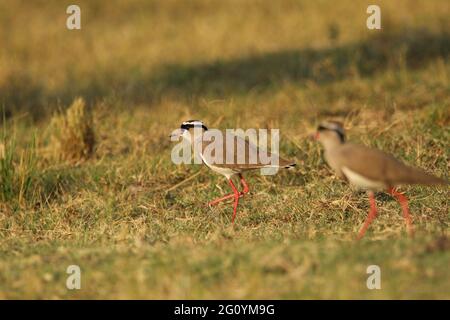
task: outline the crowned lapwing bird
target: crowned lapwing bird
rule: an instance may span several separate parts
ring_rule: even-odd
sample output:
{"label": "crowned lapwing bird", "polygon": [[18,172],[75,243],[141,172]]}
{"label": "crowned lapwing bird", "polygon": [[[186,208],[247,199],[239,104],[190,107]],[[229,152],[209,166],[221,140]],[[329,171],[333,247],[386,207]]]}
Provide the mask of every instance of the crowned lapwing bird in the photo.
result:
{"label": "crowned lapwing bird", "polygon": [[357,238],[361,239],[364,235],[367,229],[376,216],[377,211],[374,192],[385,190],[399,201],[401,205],[407,229],[410,234],[413,232],[407,197],[395,190],[400,185],[430,185],[449,184],[446,180],[439,178],[427,173],[421,169],[408,166],[397,160],[391,155],[381,151],[364,146],[346,142],[345,132],[342,123],[335,121],[327,121],[319,124],[315,137],[324,147],[324,155],[325,159],[329,165],[336,173],[340,177],[344,179],[354,186],[359,189],[367,190],[370,204],[370,210],[367,218],[360,230]]}
{"label": "crowned lapwing bird", "polygon": [[[202,121],[196,120],[190,120],[182,123],[179,129],[173,132],[171,136],[172,140],[181,138],[186,141],[198,152],[202,162],[213,171],[226,177],[233,192],[222,197],[209,202],[207,205],[212,206],[216,205],[225,200],[233,199],[233,209],[232,224],[235,220],[239,199],[249,192],[249,187],[243,176],[243,172],[259,169],[273,169],[277,170],[283,168],[289,169],[297,165],[292,161],[286,160],[271,152],[261,150],[255,145],[239,136],[226,132],[221,131],[223,135],[222,143],[215,145],[216,149],[209,153],[206,152],[207,149],[211,150],[211,144],[218,141],[208,141],[202,138],[207,135],[208,129]],[[242,188],[240,192],[231,179],[235,176],[238,177]],[[265,159],[274,159],[277,161],[268,163]],[[194,134],[195,130],[200,131],[200,135],[196,136]],[[264,158],[260,155],[264,155]]]}

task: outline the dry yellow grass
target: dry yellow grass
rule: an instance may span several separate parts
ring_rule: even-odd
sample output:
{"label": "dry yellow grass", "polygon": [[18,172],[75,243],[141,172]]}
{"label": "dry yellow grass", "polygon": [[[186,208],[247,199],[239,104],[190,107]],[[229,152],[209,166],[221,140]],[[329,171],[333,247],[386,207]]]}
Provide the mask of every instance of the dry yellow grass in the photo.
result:
{"label": "dry yellow grass", "polygon": [[[13,163],[20,163],[20,151],[30,149],[30,132],[36,132],[35,162],[31,192],[24,195],[20,206],[14,200],[2,201],[0,208],[0,298],[449,298],[449,188],[403,187],[409,197],[417,236],[412,239],[406,237],[399,205],[388,196],[378,195],[380,213],[363,242],[355,243],[353,238],[367,215],[367,198],[334,177],[322,159],[320,147],[305,138],[322,118],[334,118],[344,121],[350,140],[383,149],[408,163],[448,179],[450,123],[449,7],[447,1],[380,1],[384,29],[378,33],[365,29],[367,1],[205,1],[136,1],[78,2],[82,9],[82,31],[65,30],[65,7],[58,1],[0,3],[0,39],[0,99],[6,110],[8,127],[18,140]],[[235,228],[230,226],[231,208],[226,204],[210,210],[202,205],[227,191],[224,179],[199,166],[175,166],[170,160],[171,143],[167,135],[184,120],[197,118],[216,128],[281,128],[281,155],[297,160],[296,170],[270,177],[248,174],[252,193],[241,202]],[[81,291],[70,291],[65,288],[66,269],[69,264],[80,264],[83,276]],[[374,292],[365,287],[367,265],[380,264],[383,274],[382,290]],[[48,137],[52,113],[61,105],[70,107],[57,117],[57,144]],[[85,157],[92,151],[91,129],[95,129],[95,157]],[[48,158],[48,150],[53,150],[70,161]],[[90,120],[87,106],[94,111]]]}
{"label": "dry yellow grass", "polygon": [[87,108],[85,102],[82,98],[76,98],[67,110],[63,113],[58,113],[53,116],[50,123],[51,137],[50,144],[51,152],[54,158],[58,160],[78,161],[87,159],[91,156],[94,150],[95,142],[95,136],[94,132],[92,114]]}

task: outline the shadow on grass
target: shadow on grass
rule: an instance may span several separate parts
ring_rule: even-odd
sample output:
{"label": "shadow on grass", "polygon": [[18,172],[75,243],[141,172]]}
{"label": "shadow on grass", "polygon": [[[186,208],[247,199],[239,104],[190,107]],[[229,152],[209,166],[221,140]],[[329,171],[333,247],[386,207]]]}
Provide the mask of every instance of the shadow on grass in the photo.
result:
{"label": "shadow on grass", "polygon": [[0,90],[0,103],[4,104],[9,115],[15,110],[29,111],[35,117],[46,113],[46,106],[69,105],[76,96],[82,96],[90,104],[109,98],[116,98],[129,104],[144,103],[150,104],[166,95],[170,95],[182,98],[202,97],[223,98],[228,96],[245,94],[251,91],[265,91],[284,83],[293,83],[301,85],[309,81],[319,84],[329,83],[357,75],[367,77],[384,70],[404,67],[413,69],[423,67],[428,61],[439,58],[447,59],[450,51],[450,37],[448,32],[433,33],[425,29],[412,29],[397,33],[379,32],[364,41],[326,49],[309,49],[285,51],[247,57],[234,60],[221,60],[211,63],[196,65],[172,65],[162,66],[157,70],[142,70],[139,66],[123,71],[112,69],[95,71],[89,79],[78,79],[68,76],[67,81],[60,89],[51,92],[42,85],[28,78],[26,74],[16,75]]}
{"label": "shadow on grass", "polygon": [[415,30],[403,34],[374,36],[367,42],[355,43],[340,47],[319,50],[309,49],[279,52],[229,61],[218,61],[214,63],[194,66],[184,66],[174,65],[165,67],[157,79],[162,88],[174,90],[183,94],[199,95],[223,95],[247,93],[251,90],[264,90],[288,82],[301,84],[307,81],[323,84],[343,79],[352,76],[356,73],[364,77],[368,77],[382,70],[404,66],[408,68],[420,68],[431,59],[448,57],[450,50],[450,39],[449,34],[443,33],[436,35],[423,30]]}

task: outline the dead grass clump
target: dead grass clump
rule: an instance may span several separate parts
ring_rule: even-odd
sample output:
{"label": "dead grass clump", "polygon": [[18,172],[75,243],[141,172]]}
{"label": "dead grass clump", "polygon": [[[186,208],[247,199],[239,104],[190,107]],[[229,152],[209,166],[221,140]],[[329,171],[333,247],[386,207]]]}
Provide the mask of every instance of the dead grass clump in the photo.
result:
{"label": "dead grass clump", "polygon": [[16,146],[15,136],[8,137],[5,130],[0,140],[0,202],[14,204],[24,205],[26,199],[33,192],[32,187],[35,181],[37,175],[36,166],[36,154],[35,141],[33,140],[32,144],[26,148],[19,151]]}
{"label": "dead grass clump", "polygon": [[52,136],[51,139],[51,147],[53,155],[59,160],[72,161],[78,161],[87,159],[92,156],[95,144],[95,136],[93,128],[93,122],[92,115],[87,108],[83,98],[76,98],[72,104],[65,113],[60,112],[54,115],[51,121]]}

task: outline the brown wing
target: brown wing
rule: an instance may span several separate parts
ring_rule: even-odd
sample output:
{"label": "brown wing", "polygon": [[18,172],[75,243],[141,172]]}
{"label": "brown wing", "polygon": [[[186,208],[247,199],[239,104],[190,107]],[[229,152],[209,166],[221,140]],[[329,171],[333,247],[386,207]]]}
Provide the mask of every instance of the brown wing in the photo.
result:
{"label": "brown wing", "polygon": [[[257,169],[270,166],[281,167],[291,167],[296,166],[294,162],[286,160],[268,151],[261,150],[256,146],[246,140],[234,135],[227,135],[227,139],[223,141],[222,147],[218,144],[214,146],[214,141],[203,141],[203,155],[206,161],[207,162],[215,166],[219,167],[243,170],[248,170]],[[227,148],[227,143],[232,141],[233,147]],[[278,165],[273,163],[277,156],[278,158]]]}
{"label": "brown wing", "polygon": [[370,179],[383,182],[387,185],[392,186],[400,184],[447,184],[448,182],[444,180],[427,173],[421,169],[408,166],[399,161],[392,156],[382,151],[359,145],[349,144],[345,144],[335,155],[341,166],[343,166]]}

